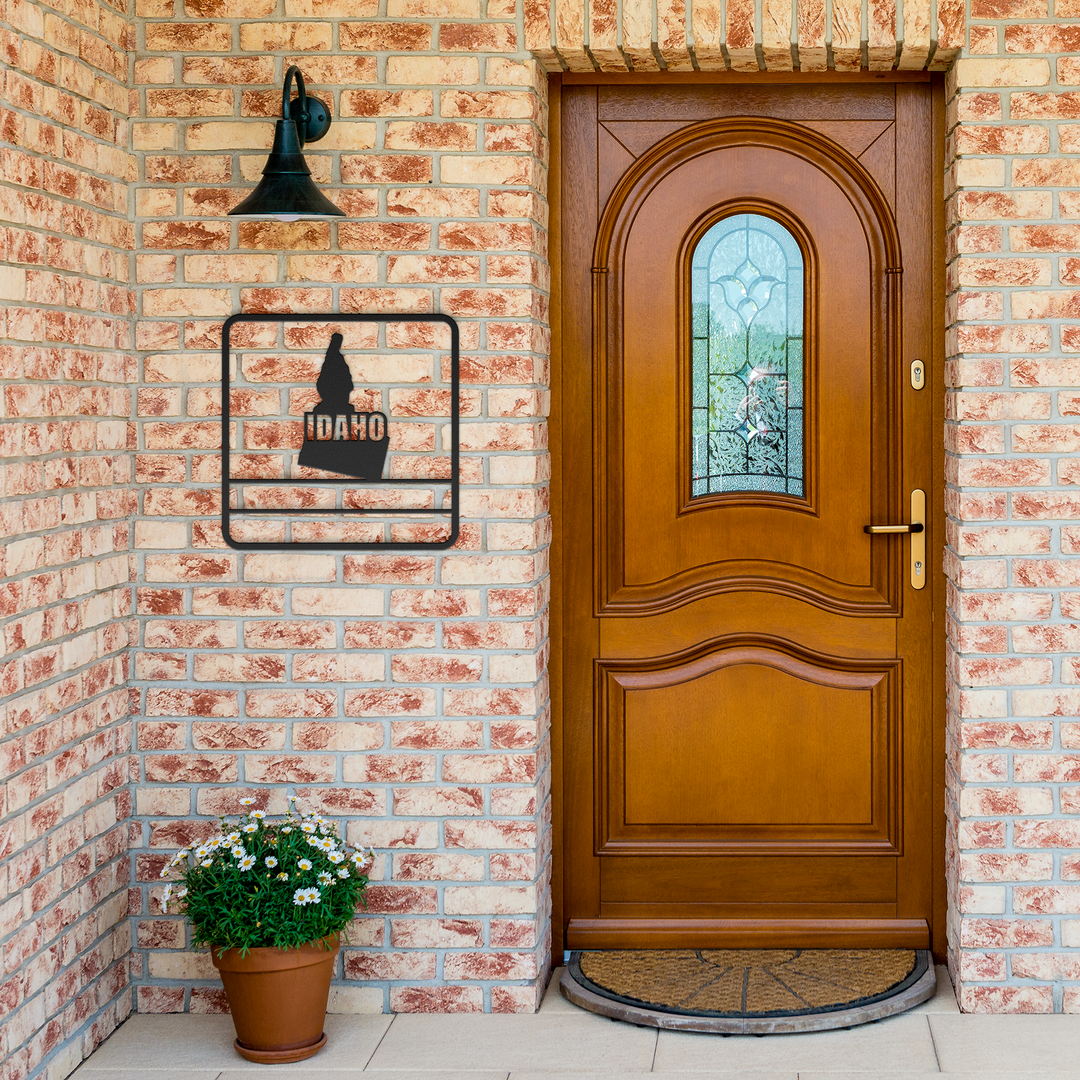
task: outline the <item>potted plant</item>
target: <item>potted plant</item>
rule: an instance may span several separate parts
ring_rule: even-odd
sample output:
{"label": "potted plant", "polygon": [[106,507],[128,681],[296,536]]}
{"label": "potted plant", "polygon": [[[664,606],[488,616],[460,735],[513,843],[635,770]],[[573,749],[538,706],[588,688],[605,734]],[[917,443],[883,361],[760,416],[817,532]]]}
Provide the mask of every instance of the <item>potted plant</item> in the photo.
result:
{"label": "potted plant", "polygon": [[[297,810],[293,796],[287,816],[271,821],[263,811],[245,809],[234,822],[223,816],[219,833],[206,841],[189,845],[175,854],[160,875],[169,879],[161,904],[165,912],[171,904],[188,918],[193,928],[192,947],[210,947],[213,962],[221,975],[237,1034],[234,1046],[245,1059],[262,1063],[288,1063],[315,1055],[326,1042],[323,1024],[340,937],[362,902],[375,852],[354,850],[341,841],[335,825],[319,816]],[[255,804],[251,798],[239,800],[245,808]]]}

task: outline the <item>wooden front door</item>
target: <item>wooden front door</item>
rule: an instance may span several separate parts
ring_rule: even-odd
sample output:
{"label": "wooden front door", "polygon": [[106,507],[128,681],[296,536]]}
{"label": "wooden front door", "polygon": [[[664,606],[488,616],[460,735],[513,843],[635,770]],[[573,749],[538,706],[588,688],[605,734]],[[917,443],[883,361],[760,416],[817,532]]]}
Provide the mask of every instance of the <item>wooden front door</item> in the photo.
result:
{"label": "wooden front door", "polygon": [[[928,946],[943,865],[942,738],[935,734],[943,651],[933,620],[940,589],[941,360],[937,337],[935,96],[930,81],[849,84],[563,85],[561,94],[560,289],[561,380],[557,408],[562,586],[563,848],[565,947]],[[922,533],[867,533],[865,526],[910,526],[913,513],[926,523]]]}

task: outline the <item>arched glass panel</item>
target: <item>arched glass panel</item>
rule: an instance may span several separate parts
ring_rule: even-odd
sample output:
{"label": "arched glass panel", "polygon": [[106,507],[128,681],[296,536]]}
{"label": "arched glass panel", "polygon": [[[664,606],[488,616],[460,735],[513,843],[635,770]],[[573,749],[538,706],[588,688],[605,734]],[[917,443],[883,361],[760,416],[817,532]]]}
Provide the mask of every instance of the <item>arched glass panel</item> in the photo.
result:
{"label": "arched glass panel", "polygon": [[692,496],[731,492],[774,492],[803,496],[805,488],[803,443],[804,423],[803,299],[805,270],[798,242],[781,223],[759,214],[740,214],[717,221],[699,240],[692,257]]}

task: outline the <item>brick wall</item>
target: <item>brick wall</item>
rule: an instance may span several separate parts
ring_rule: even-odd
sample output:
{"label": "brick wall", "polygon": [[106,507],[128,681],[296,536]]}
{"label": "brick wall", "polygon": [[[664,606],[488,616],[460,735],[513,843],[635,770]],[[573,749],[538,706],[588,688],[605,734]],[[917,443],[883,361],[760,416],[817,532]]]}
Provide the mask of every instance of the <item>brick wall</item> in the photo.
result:
{"label": "brick wall", "polygon": [[[132,135],[142,170],[135,186],[140,377],[136,455],[139,643],[132,662],[140,696],[136,956],[140,1011],[221,1010],[224,1001],[207,957],[187,953],[183,922],[159,913],[156,882],[162,858],[248,794],[276,812],[290,793],[340,821],[350,840],[379,850],[369,904],[343,953],[333,1007],[348,1011],[534,1010],[549,952],[550,778],[547,683],[547,472],[546,77],[521,49],[517,13],[505,0],[388,0],[385,12],[366,0],[285,1],[284,19],[271,0],[177,4],[154,0],[139,9]],[[443,312],[461,325],[463,523],[459,543],[448,553],[238,553],[224,546],[219,524],[220,324],[233,312]],[[225,218],[261,173],[290,62],[335,117],[329,135],[306,151],[314,176],[355,221],[282,225]],[[262,414],[293,386],[309,334],[248,329],[242,378],[257,367],[259,380],[232,407],[242,426],[237,454],[266,450],[266,432],[245,418]],[[345,341],[358,366],[373,340]]]}
{"label": "brick wall", "polygon": [[951,966],[960,982],[961,1006],[970,1011],[1080,1012],[1080,747],[1080,625],[1080,538],[1076,451],[1080,446],[1080,324],[1078,281],[1080,236],[1080,26],[1068,22],[1080,9],[1059,2],[1051,20],[1045,0],[972,1],[968,58],[959,62],[949,79],[949,285],[947,469],[949,620],[948,786]]}
{"label": "brick wall", "polygon": [[[159,914],[154,881],[163,856],[249,793],[273,811],[295,792],[379,851],[370,911],[358,921],[333,991],[337,1010],[532,1010],[549,952],[550,780],[546,670],[548,658],[546,96],[545,69],[945,67],[964,49],[948,80],[948,458],[950,964],[966,1010],[1079,1010],[1080,950],[1080,515],[1073,455],[1080,443],[1080,26],[1067,1],[970,0],[965,19],[956,4],[870,4],[826,8],[729,4],[589,6],[481,0],[142,0],[133,12],[8,0],[0,8],[0,321],[3,393],[3,819],[0,829],[5,1079],[68,1071],[129,1009],[128,965],[142,1011],[219,1010],[223,1004],[204,957],[186,951],[183,923]],[[224,316],[236,311],[444,311],[462,322],[464,522],[459,547],[441,554],[252,555],[226,548],[219,533],[219,327]],[[314,175],[352,220],[324,225],[236,222],[224,216],[259,177],[289,62],[333,112],[331,134],[307,153]],[[303,341],[253,335],[242,343],[252,357],[281,363],[259,392],[285,395]]]}
{"label": "brick wall", "polygon": [[127,700],[130,620],[129,551],[133,497],[128,425],[136,371],[131,339],[129,180],[135,175],[128,147],[128,14],[102,2],[52,6],[6,0],[0,10],[0,491],[0,619],[4,628],[0,676],[0,947],[4,963],[0,984],[0,1073],[7,1080],[33,1075],[65,1075],[130,1011],[128,898],[129,760],[132,728]]}

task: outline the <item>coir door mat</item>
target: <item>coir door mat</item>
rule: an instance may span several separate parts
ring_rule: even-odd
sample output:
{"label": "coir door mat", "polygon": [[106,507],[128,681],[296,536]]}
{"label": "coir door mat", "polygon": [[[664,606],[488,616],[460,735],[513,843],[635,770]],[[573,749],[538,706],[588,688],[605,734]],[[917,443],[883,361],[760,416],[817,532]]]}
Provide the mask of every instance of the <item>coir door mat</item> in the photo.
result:
{"label": "coir door mat", "polygon": [[563,995],[587,1009],[640,1024],[725,1033],[778,1033],[853,1026],[906,1010],[933,995],[935,981],[930,953],[920,950],[827,949],[704,949],[700,950],[627,950],[572,953],[562,986]]}

